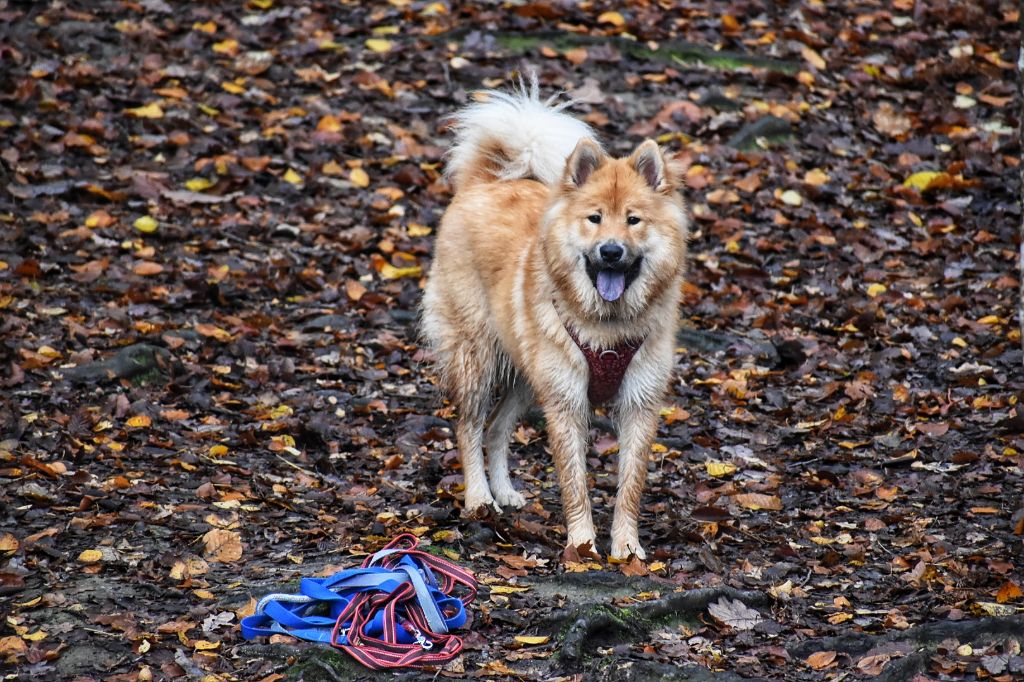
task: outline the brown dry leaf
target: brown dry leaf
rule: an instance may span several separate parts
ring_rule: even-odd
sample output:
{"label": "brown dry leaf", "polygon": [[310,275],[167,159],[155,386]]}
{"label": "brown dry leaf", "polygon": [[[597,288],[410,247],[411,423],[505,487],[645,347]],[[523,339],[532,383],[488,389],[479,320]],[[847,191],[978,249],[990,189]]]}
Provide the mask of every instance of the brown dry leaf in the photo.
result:
{"label": "brown dry leaf", "polygon": [[18,550],[19,546],[19,541],[12,533],[4,533],[0,538],[0,552],[8,553],[12,553]]}
{"label": "brown dry leaf", "polygon": [[866,656],[862,658],[857,662],[856,666],[860,672],[870,676],[876,676],[880,674],[887,663],[891,660],[892,656],[887,654],[880,654],[878,655]]}
{"label": "brown dry leaf", "polygon": [[588,54],[585,47],[579,47],[574,49],[569,50],[564,53],[564,57],[575,66],[580,66],[587,60]]}
{"label": "brown dry leaf", "polygon": [[754,193],[761,187],[762,181],[759,173],[755,172],[751,172],[744,177],[733,182],[732,185],[741,191],[748,193]]}
{"label": "brown dry leaf", "polygon": [[20,637],[14,636],[8,636],[4,637],[0,637],[0,656],[5,662],[14,664],[19,656],[28,651],[28,646]]}
{"label": "brown dry leaf", "polygon": [[801,49],[801,56],[812,66],[819,71],[823,71],[827,69],[827,63],[821,56],[821,55],[811,48],[805,45]]}
{"label": "brown dry leaf", "polygon": [[913,123],[911,119],[905,115],[895,111],[891,104],[887,102],[882,102],[872,115],[872,121],[876,129],[880,132],[894,138],[899,138],[907,134],[913,128]]}
{"label": "brown dry leaf", "polygon": [[215,338],[217,340],[225,343],[231,341],[233,337],[229,332],[215,325],[207,323],[197,323],[195,326],[195,331],[203,336]]}
{"label": "brown dry leaf", "polygon": [[161,273],[164,269],[161,264],[150,261],[142,261],[134,266],[133,271],[136,275],[143,276],[151,276]]}
{"label": "brown dry leaf", "polygon": [[649,574],[648,568],[644,562],[634,555],[629,561],[620,565],[619,569],[623,575],[630,577],[636,577],[645,576]]}
{"label": "brown dry leaf", "polygon": [[781,499],[776,496],[758,493],[742,493],[734,496],[734,500],[742,507],[753,510],[765,510],[778,511],[782,510],[782,506]]}
{"label": "brown dry leaf", "polygon": [[212,529],[203,536],[204,554],[209,561],[216,563],[232,563],[241,559],[243,552],[240,533],[222,529]]}
{"label": "brown dry leaf", "polygon": [[345,286],[348,297],[353,301],[359,301],[366,292],[367,290],[365,286],[356,280],[348,279]]}
{"label": "brown dry leaf", "polygon": [[836,659],[837,655],[837,651],[820,651],[812,654],[805,659],[805,663],[814,670],[820,670],[832,665]]}

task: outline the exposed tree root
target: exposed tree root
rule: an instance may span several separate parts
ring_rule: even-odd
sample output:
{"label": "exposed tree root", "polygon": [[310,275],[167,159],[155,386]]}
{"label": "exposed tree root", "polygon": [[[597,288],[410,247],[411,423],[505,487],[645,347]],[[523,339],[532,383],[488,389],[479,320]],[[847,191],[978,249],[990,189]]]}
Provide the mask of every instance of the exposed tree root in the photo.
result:
{"label": "exposed tree root", "polygon": [[603,605],[589,605],[575,610],[566,621],[568,625],[564,632],[560,658],[565,663],[578,663],[583,659],[586,649],[600,643],[619,642],[631,642],[647,634],[655,624],[669,620],[695,619],[712,603],[723,597],[741,601],[749,605],[764,605],[771,601],[769,596],[761,592],[745,591],[724,587],[700,589],[672,594],[662,599],[639,603],[625,608],[613,608]]}
{"label": "exposed tree root", "polygon": [[908,655],[894,659],[883,668],[881,675],[874,679],[882,682],[909,679],[925,669],[929,659],[939,644],[949,638],[972,644],[990,643],[1002,636],[1024,637],[1024,614],[1005,617],[990,617],[972,620],[934,622],[882,635],[860,633],[808,640],[789,649],[789,653],[795,657],[804,658],[817,651],[835,651],[857,657],[863,656],[886,645],[909,645],[915,650]]}

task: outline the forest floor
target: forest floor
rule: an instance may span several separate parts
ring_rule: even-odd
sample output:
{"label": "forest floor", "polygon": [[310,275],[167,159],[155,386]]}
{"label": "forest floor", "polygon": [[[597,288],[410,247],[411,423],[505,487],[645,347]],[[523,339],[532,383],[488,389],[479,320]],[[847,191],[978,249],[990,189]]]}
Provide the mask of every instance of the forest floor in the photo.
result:
{"label": "forest floor", "polygon": [[[497,679],[1022,679],[1024,618],[1024,384],[1016,317],[1018,196],[1017,3],[947,1],[670,3],[452,3],[396,0],[386,3],[264,0],[224,3],[0,0],[0,625],[0,670],[14,680],[193,680],[377,679],[314,644],[242,641],[237,623],[261,595],[355,563],[403,531],[472,570],[481,582],[460,658],[442,670],[400,675]],[[567,91],[614,154],[651,136],[685,160],[695,229],[676,374],[658,433],[640,527],[647,563],[565,562],[560,507],[542,422],[530,420],[516,432],[512,467],[530,503],[520,512],[474,524],[460,520],[461,481],[449,407],[438,393],[417,333],[417,309],[437,222],[451,194],[441,175],[447,135],[443,119],[480,87],[505,87],[533,67],[547,92]],[[596,522],[607,530],[615,491],[616,442],[599,416],[590,461]]]}

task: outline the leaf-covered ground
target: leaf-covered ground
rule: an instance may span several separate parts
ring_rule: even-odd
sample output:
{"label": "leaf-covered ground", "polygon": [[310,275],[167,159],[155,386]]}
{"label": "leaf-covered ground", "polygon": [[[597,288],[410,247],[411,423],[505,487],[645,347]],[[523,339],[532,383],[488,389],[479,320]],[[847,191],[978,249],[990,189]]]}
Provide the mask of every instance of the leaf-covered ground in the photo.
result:
{"label": "leaf-covered ground", "polygon": [[[954,628],[919,655],[901,633],[1023,611],[1024,417],[1014,407],[1024,388],[1015,316],[1018,203],[1017,3],[996,1],[788,2],[475,3],[250,0],[226,3],[0,0],[0,669],[26,680],[277,680],[310,653],[288,643],[284,658],[260,654],[241,641],[237,621],[260,594],[353,562],[407,530],[474,570],[483,583],[462,657],[444,676],[570,678],[597,660],[606,679],[623,679],[639,663],[689,665],[778,680],[893,675],[901,661],[927,679],[1021,679],[1020,633],[985,639]],[[541,422],[528,422],[516,434],[514,468],[531,503],[521,512],[484,524],[459,521],[460,477],[449,408],[437,393],[417,336],[417,305],[439,216],[450,196],[442,176],[443,118],[480,86],[500,87],[531,66],[549,92],[566,89],[612,151],[623,153],[649,135],[688,161],[695,231],[677,370],[654,451],[641,528],[651,561],[603,570],[629,576],[613,602],[620,606],[669,597],[680,588],[730,587],[767,595],[760,606],[723,601],[684,622],[666,621],[607,644],[593,640],[582,662],[559,658],[558,614],[581,599],[568,571],[594,567],[562,563],[560,509]],[[615,442],[597,419],[591,469],[597,523],[607,530],[615,488]],[[320,662],[297,675],[342,678]],[[611,588],[587,592],[589,602],[613,604]],[[844,647],[842,634],[869,645]]]}

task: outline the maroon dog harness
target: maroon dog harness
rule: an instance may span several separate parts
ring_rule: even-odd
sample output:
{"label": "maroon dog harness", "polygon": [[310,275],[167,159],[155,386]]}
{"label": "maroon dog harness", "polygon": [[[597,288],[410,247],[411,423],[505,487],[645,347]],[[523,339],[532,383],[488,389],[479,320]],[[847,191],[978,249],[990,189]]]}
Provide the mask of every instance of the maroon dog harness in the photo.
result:
{"label": "maroon dog harness", "polygon": [[581,343],[575,331],[570,326],[564,325],[567,331],[586,358],[589,370],[588,397],[592,405],[599,405],[611,399],[617,394],[632,359],[643,343],[643,339],[622,341],[611,349],[596,349],[587,344]]}

